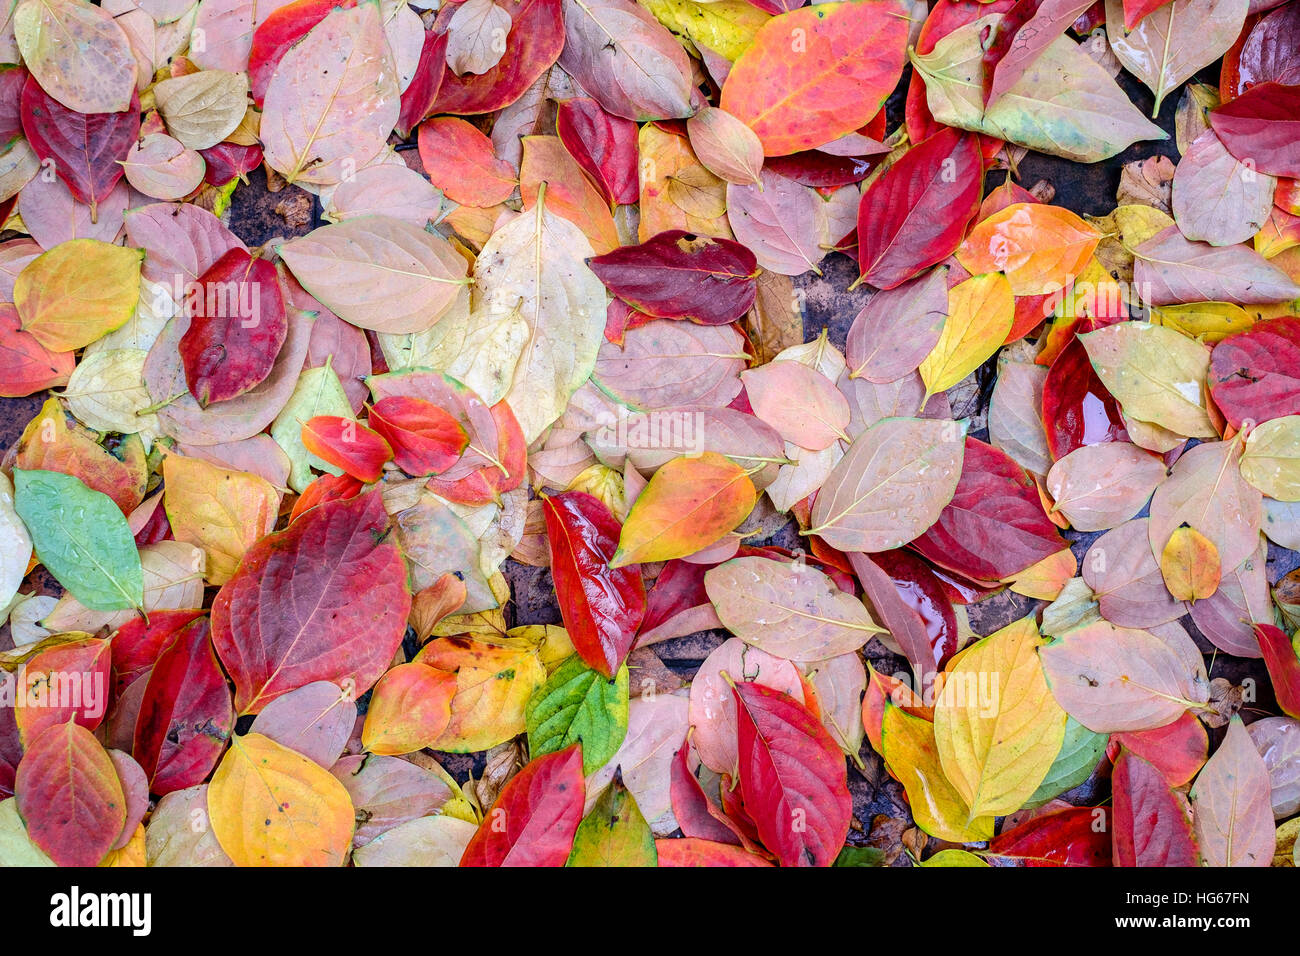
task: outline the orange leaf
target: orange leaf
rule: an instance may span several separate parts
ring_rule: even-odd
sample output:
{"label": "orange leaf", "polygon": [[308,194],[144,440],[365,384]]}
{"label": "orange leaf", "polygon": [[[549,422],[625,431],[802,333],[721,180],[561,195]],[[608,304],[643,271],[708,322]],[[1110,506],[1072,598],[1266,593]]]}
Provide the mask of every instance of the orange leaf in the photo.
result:
{"label": "orange leaf", "polygon": [[713,543],[739,525],[749,514],[756,502],[756,492],[746,470],[717,452],[705,452],[695,458],[681,457],[666,463],[653,476],[634,504],[623,527],[617,551],[609,563],[611,567],[686,557]]}
{"label": "orange leaf", "polygon": [[1060,290],[1083,271],[1101,238],[1101,233],[1070,211],[1061,207],[1035,203],[1015,203],[977,224],[956,253],[958,260],[972,275],[1000,271],[1007,275],[1015,295],[1040,295]]}

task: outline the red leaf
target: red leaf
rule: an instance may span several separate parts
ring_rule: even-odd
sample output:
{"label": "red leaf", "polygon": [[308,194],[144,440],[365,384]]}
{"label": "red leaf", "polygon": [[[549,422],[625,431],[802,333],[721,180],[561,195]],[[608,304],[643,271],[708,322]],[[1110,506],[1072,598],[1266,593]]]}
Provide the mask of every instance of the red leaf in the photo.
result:
{"label": "red leaf", "polygon": [[1043,420],[1049,449],[1055,461],[1084,445],[1128,440],[1128,435],[1118,403],[1105,388],[1089,361],[1086,350],[1078,339],[1072,337],[1050,367],[1044,383],[1043,398]]}
{"label": "red leaf", "polygon": [[607,565],[617,549],[621,526],[601,500],[582,492],[567,492],[542,499],[556,596],[566,628],[576,650],[590,667],[611,679],[635,644],[636,634],[645,615],[646,596],[638,564],[612,569]]}
{"label": "red leaf", "polygon": [[21,105],[23,130],[32,149],[42,161],[48,160],[77,200],[93,208],[107,197],[125,172],[122,165],[140,130],[140,103],[135,96],[127,110],[117,113],[82,114],[69,109],[47,94],[35,79],[29,77],[23,88]]}
{"label": "red leaf", "polygon": [[446,54],[448,34],[426,30],[419,60],[411,81],[400,97],[400,113],[395,129],[403,139],[408,138],[411,132],[428,114],[437,97],[447,71]]}
{"label": "red leaf", "polygon": [[1284,416],[1300,414],[1300,320],[1286,317],[1258,323],[1248,330],[1226,337],[1214,346],[1208,383],[1214,402],[1234,428],[1240,429],[1247,419],[1257,423]]}
{"label": "red leaf", "polygon": [[296,0],[274,9],[258,24],[252,37],[248,68],[250,91],[256,106],[261,109],[272,74],[286,52],[324,18],[334,7],[346,9],[355,7],[355,0]]}
{"label": "red leaf", "polygon": [[980,582],[996,582],[1011,576],[1068,546],[1045,513],[1037,487],[1021,466],[999,449],[970,437],[966,439],[962,474],[953,498],[930,528],[908,545],[930,561]]}
{"label": "red leaf", "polygon": [[46,389],[66,385],[75,365],[75,357],[73,352],[53,352],[44,346],[30,333],[21,329],[21,320],[13,304],[0,303],[0,397],[23,397]]}
{"label": "red leaf", "polygon": [[1300,150],[1295,147],[1300,140],[1300,86],[1266,82],[1252,87],[1236,98],[1215,108],[1209,115],[1211,125],[1223,144],[1233,156],[1260,171],[1275,176],[1300,177]]}
{"label": "red leaf", "polygon": [[820,722],[791,697],[753,682],[736,682],[740,787],[746,809],[753,819],[762,844],[776,855],[782,866],[830,866],[845,842],[852,810],[843,753]]}
{"label": "red leaf", "polygon": [[402,640],[411,603],[406,564],[395,545],[384,540],[388,521],[378,489],[346,500],[324,502],[309,511],[283,531],[266,536],[248,550],[234,576],[221,589],[212,606],[212,638],[222,662],[236,685],[235,707],[239,714],[256,714],[274,698],[315,680],[328,680],[362,693],[374,684],[389,665]]}
{"label": "red leaf", "polygon": [[1037,816],[1018,826],[995,837],[989,844],[989,853],[998,857],[1007,864],[1030,867],[1072,866],[1106,867],[1112,865],[1112,856],[1109,815],[1105,808],[1080,807]]}
{"label": "red leaf", "polygon": [[670,766],[670,798],[674,817],[683,833],[687,836],[737,846],[742,845],[742,840],[725,814],[714,806],[705,793],[697,777],[689,770],[688,755],[691,746],[688,741],[683,741]]}
{"label": "red leaf", "polygon": [[418,129],[418,145],[421,162],[432,183],[439,188],[452,200],[471,206],[488,207],[504,201],[514,192],[516,185],[515,170],[509,163],[496,157],[491,140],[484,134],[465,120],[443,116],[426,121]]}
{"label": "red leaf", "polygon": [[1261,651],[1279,706],[1289,716],[1300,719],[1300,662],[1290,641],[1284,631],[1271,624],[1256,623],[1252,625],[1259,642]]}
{"label": "red leaf", "polygon": [[820,189],[832,189],[861,181],[871,172],[880,156],[845,157],[833,155],[816,150],[807,150],[780,157],[767,157],[764,162],[764,168],[802,184]]}
{"label": "red leaf", "polygon": [[367,483],[375,482],[381,477],[384,464],[393,458],[393,451],[386,440],[379,434],[353,420],[336,416],[315,416],[302,425],[302,442],[309,452],[357,479]]}
{"label": "red leaf", "polygon": [[1126,30],[1132,30],[1149,14],[1173,0],[1123,0]]}
{"label": "red leaf", "polygon": [[372,408],[368,420],[377,436],[391,446],[392,456],[398,467],[410,475],[418,477],[440,474],[454,464],[468,443],[468,436],[455,417],[444,409],[426,400],[403,396],[380,399]]}
{"label": "red leaf", "polygon": [[113,687],[114,697],[118,696],[135,680],[147,674],[164,648],[168,646],[182,629],[205,612],[196,610],[160,610],[151,612],[149,618],[135,617],[119,628],[112,636],[111,647]]}
{"label": "red leaf", "polygon": [[657,839],[655,842],[659,867],[731,867],[772,866],[770,862],[755,854],[738,847],[697,838],[686,837],[679,839]]}
{"label": "red leaf", "polygon": [[[428,112],[470,115],[493,112],[513,103],[558,59],[565,42],[561,0],[521,0],[501,7],[513,17],[504,54],[499,62],[484,74],[459,76],[448,69],[432,106]],[[445,33],[448,22],[457,5],[449,2],[440,9],[434,27]]]}
{"label": "red leaf", "polygon": [[582,773],[581,745],[576,743],[560,751],[533,759],[505,786],[465,850],[460,862],[461,867],[511,866],[564,867],[571,850],[575,833],[583,814],[585,782]]}
{"label": "red leaf", "polygon": [[99,727],[107,710],[111,656],[111,642],[97,638],[83,638],[43,649],[28,658],[18,675],[17,698],[29,704],[16,709],[16,721],[23,743],[29,746],[49,728],[71,720],[91,731]]}
{"label": "red leaf", "polygon": [[30,73],[23,67],[18,65],[4,65],[0,70],[0,151],[6,151],[15,141],[23,136],[21,95]]}
{"label": "red leaf", "polygon": [[1242,33],[1231,49],[1224,55],[1220,81],[1221,102],[1226,103],[1248,88],[1263,82],[1300,83],[1300,9],[1290,4],[1285,4],[1264,17],[1254,13],[1247,17]]}
{"label": "red leaf", "polygon": [[181,630],[159,656],[148,677],[135,727],[133,753],[150,782],[150,792],[161,795],[201,784],[214,769],[233,728],[234,717],[229,689],[210,642],[208,620],[199,618]]}
{"label": "red leaf", "polygon": [[871,555],[852,553],[848,556],[868,602],[881,624],[889,630],[909,661],[920,687],[927,687],[932,683],[935,672],[957,649],[957,633],[955,613],[938,579],[922,562],[908,551],[897,551]]}
{"label": "red leaf", "polygon": [[983,164],[977,136],[947,127],[909,150],[869,186],[860,199],[858,225],[859,261],[863,279],[877,288],[892,289],[951,255],[960,244],[980,204]]}
{"label": "red leaf", "polygon": [[302,514],[323,502],[351,498],[358,494],[364,486],[361,481],[350,475],[345,474],[340,476],[326,474],[314,479],[294,504],[290,517],[291,524]]}
{"label": "red leaf", "polygon": [[262,164],[263,152],[261,145],[247,146],[226,142],[199,151],[206,163],[204,182],[219,187],[226,185],[237,177],[242,178]]}
{"label": "red leaf", "polygon": [[1118,867],[1198,866],[1199,859],[1187,797],[1173,789],[1158,769],[1142,758],[1123,750],[1115,765],[1112,781],[1113,801],[1113,864]]}
{"label": "red leaf", "polygon": [[186,288],[184,310],[192,318],[178,345],[189,391],[202,406],[231,399],[252,390],[268,376],[288,334],[288,321],[274,265],[263,259],[254,259],[245,249],[235,248],[228,251],[193,284]]}
{"label": "red leaf", "polygon": [[608,113],[592,98],[579,97],[560,101],[557,105],[556,120],[557,132],[562,144],[608,204],[635,204],[639,201],[638,125],[630,120]]}
{"label": "red leaf", "polygon": [[588,260],[588,265],[612,293],[647,315],[662,318],[688,319],[706,325],[723,325],[741,318],[753,305],[756,297],[758,268],[754,254],[740,243],[727,239],[697,238],[682,230],[670,230],[658,234],[640,245],[626,246]]}
{"label": "red leaf", "polygon": [[1115,733],[1111,736],[1107,751],[1111,759],[1116,760],[1120,746],[1155,766],[1163,775],[1170,787],[1180,787],[1189,784],[1207,760],[1209,741],[1204,725],[1188,710],[1166,726],[1145,731]]}
{"label": "red leaf", "polygon": [[59,866],[96,866],[117,841],[126,822],[126,798],[110,757],[90,731],[72,721],[48,728],[27,750],[18,766],[15,782],[17,808],[26,823],[29,837]]}

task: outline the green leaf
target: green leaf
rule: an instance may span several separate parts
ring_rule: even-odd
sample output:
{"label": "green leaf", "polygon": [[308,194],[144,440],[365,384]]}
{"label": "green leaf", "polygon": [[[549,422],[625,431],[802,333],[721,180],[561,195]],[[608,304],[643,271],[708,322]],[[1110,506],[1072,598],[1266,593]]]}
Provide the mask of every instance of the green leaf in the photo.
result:
{"label": "green leaf", "polygon": [[87,608],[102,611],[141,608],[143,601],[143,577],[140,557],[126,519],[111,498],[86,486],[80,479],[58,472],[15,469],[15,507],[32,537],[37,556],[54,577]]}
{"label": "green leaf", "polygon": [[313,479],[312,468],[335,475],[342,474],[341,470],[327,463],[308,452],[301,439],[301,427],[313,417],[324,415],[353,418],[352,409],[337,374],[328,362],[324,366],[303,370],[288,402],[275,419],[270,430],[271,436],[285,452],[291,463],[289,482],[291,488],[301,494]]}
{"label": "green leaf", "polygon": [[655,867],[658,862],[653,833],[631,794],[624,785],[621,774],[616,770],[614,779],[601,795],[577,829],[572,849],[566,865],[570,867]]}
{"label": "green leaf", "polygon": [[1061,794],[1078,786],[1088,779],[1105,752],[1110,735],[1095,733],[1079,723],[1072,717],[1067,717],[1062,746],[1045,778],[1023,806],[1027,809],[1040,807]]}
{"label": "green leaf", "polygon": [[871,847],[844,846],[832,865],[834,867],[880,867],[885,866],[885,852],[879,848]]}
{"label": "green leaf", "polygon": [[969,867],[973,868],[986,867],[990,865],[978,856],[966,850],[955,848],[941,850],[925,861],[920,862],[920,866],[926,868],[950,868],[957,867],[962,868]]}
{"label": "green leaf", "polygon": [[629,678],[626,665],[621,666],[612,682],[587,666],[580,657],[574,656],[563,663],[533,695],[527,704],[525,716],[532,758],[558,751],[577,741],[583,742],[583,773],[589,775],[607,763],[618,750],[626,733],[628,720]]}

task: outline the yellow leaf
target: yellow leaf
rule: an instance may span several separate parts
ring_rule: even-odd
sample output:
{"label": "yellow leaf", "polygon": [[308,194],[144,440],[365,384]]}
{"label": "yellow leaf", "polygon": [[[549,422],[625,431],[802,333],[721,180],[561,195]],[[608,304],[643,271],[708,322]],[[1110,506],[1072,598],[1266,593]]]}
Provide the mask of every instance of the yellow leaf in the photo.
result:
{"label": "yellow leaf", "polygon": [[451,721],[433,745],[433,749],[459,753],[486,750],[526,731],[525,708],[531,694],[546,681],[547,673],[539,658],[538,646],[522,640],[496,646],[462,637],[435,639],[421,650],[414,660],[456,675],[456,691],[451,700]]}
{"label": "yellow leaf", "polygon": [[980,366],[1000,348],[1013,325],[1015,308],[1011,286],[1005,276],[996,273],[972,276],[949,291],[948,315],[938,342],[921,364],[919,370],[926,387],[926,399],[955,385]]}
{"label": "yellow leaf", "polygon": [[617,471],[599,463],[590,466],[577,475],[565,490],[585,492],[599,499],[621,523],[626,517],[625,491],[623,475]]}
{"label": "yellow leaf", "polygon": [[102,868],[147,867],[145,839],[145,828],[143,824],[138,824],[136,829],[125,846],[110,851],[98,865]]}
{"label": "yellow leaf", "polygon": [[1013,592],[1037,599],[1052,601],[1056,600],[1067,581],[1074,577],[1077,571],[1077,562],[1071,550],[1067,548],[1043,559],[1004,581]]}
{"label": "yellow leaf", "polygon": [[230,579],[248,548],[260,538],[275,528],[281,498],[274,487],[262,477],[247,472],[231,471],[198,459],[169,454],[163,464],[165,509],[175,539],[201,547],[207,554],[206,580],[212,585],[222,585]]}
{"label": "yellow leaf", "polygon": [[1229,335],[1249,329],[1254,323],[1254,317],[1239,305],[1223,302],[1203,302],[1152,308],[1151,313],[1153,322],[1178,331],[1185,335],[1211,344],[1216,343]]}
{"label": "yellow leaf", "polygon": [[989,867],[988,863],[978,856],[968,851],[955,848],[950,848],[939,851],[920,864],[921,867],[930,868],[949,868],[954,867],[967,868]]}
{"label": "yellow leaf", "polygon": [[22,328],[52,351],[70,351],[84,347],[123,325],[134,314],[140,295],[140,267],[144,254],[141,250],[125,248],[95,239],[75,239],[60,244],[32,261],[22,270],[14,284],[14,302],[22,321]]}
{"label": "yellow leaf", "polygon": [[1221,563],[1218,550],[1214,543],[1199,531],[1186,524],[1174,530],[1164,548],[1161,556],[1160,567],[1167,588],[1175,599],[1181,601],[1193,601],[1212,596],[1218,588],[1221,572]]}
{"label": "yellow leaf", "polygon": [[349,793],[335,776],[314,762],[258,733],[231,737],[231,745],[214,774],[208,789],[208,812],[215,837],[232,862],[240,866],[342,866],[352,841],[355,811]]}
{"label": "yellow leaf", "polygon": [[972,276],[990,272],[1005,272],[1014,295],[1040,295],[1063,289],[1082,272],[1103,234],[1074,213],[1062,207],[1037,203],[1014,203],[977,224],[955,255]]}
{"label": "yellow leaf", "polygon": [[694,56],[698,47],[704,47],[731,61],[736,60],[751,44],[759,28],[770,19],[770,15],[741,0],[639,0],[663,25],[676,35]]}
{"label": "yellow leaf", "polygon": [[1241,473],[1245,480],[1271,498],[1286,501],[1300,501],[1300,415],[1289,415],[1264,422],[1253,429],[1247,438],[1240,464]]}
{"label": "yellow leaf", "polygon": [[1031,616],[1015,622],[966,649],[952,670],[936,703],[934,730],[936,747],[944,773],[975,817],[987,815],[1002,816],[1019,809],[1044,780],[1062,746],[1067,715],[1049,691],[1036,650],[1044,643]]}
{"label": "yellow leaf", "polygon": [[745,469],[717,452],[705,452],[696,457],[678,457],[659,467],[632,507],[622,530],[617,551],[609,563],[611,567],[686,557],[713,543],[736,528],[751,512],[756,502],[756,491]]}
{"label": "yellow leaf", "polygon": [[972,817],[967,804],[944,776],[936,746],[934,726],[924,719],[910,715],[886,701],[882,723],[882,755],[889,770],[903,785],[917,825],[927,833],[939,839],[962,843],[986,841],[993,836],[994,816]]}

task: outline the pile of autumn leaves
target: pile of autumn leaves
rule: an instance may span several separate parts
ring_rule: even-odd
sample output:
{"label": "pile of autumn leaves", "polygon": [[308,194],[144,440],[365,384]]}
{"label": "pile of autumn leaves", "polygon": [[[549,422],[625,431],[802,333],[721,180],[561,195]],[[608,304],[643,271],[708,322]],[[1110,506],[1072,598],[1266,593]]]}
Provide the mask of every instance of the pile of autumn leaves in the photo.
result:
{"label": "pile of autumn leaves", "polygon": [[[1248,22],[1246,0],[1177,0],[1170,4],[939,1],[915,27],[894,0],[831,4],[465,0],[423,21],[409,4],[20,1],[13,21],[0,180],[5,223],[30,235],[0,246],[0,392],[19,396],[57,388],[10,453],[0,498],[0,589],[15,647],[0,658],[0,850],[5,862],[74,864],[851,865],[848,767],[868,740],[907,795],[922,865],[1268,865],[1300,831],[1300,662],[1269,597],[1264,537],[1300,549],[1300,209],[1294,134],[1300,1]],[[1177,109],[1178,167],[1127,169],[1116,210],[1092,221],[985,175],[1026,147],[1091,162],[1161,133],[1120,92],[1107,60],[1066,37],[1106,21],[1112,54],[1162,97],[1226,51],[1221,87],[1188,86]],[[213,213],[263,158],[270,171],[317,194],[331,224],[251,251]],[[871,293],[839,350],[825,335],[805,343],[792,284],[834,247],[854,257]],[[1209,677],[1184,617],[1225,654],[1263,658],[1281,715],[1242,725],[1243,690]],[[549,568],[564,625],[507,626],[505,557]],[[684,687],[654,656],[654,643],[716,627],[731,632]],[[965,607],[1007,589],[1046,605],[982,640],[969,632]],[[952,413],[976,370],[998,357],[985,442]],[[888,136],[882,107],[910,52],[914,66],[903,125]],[[1058,799],[1109,765],[1110,806],[1073,808]],[[460,786],[427,751],[487,754],[481,778]],[[797,519],[808,553],[755,545],[787,513]],[[51,36],[76,35],[101,56],[93,81]],[[872,640],[906,660],[911,678],[863,666]],[[65,588],[61,598],[18,592],[37,562]],[[388,141],[416,132],[422,175]],[[1102,532],[1078,561],[1060,531]],[[70,702],[52,674],[105,694]],[[1212,756],[1205,727],[1228,727]]]}

